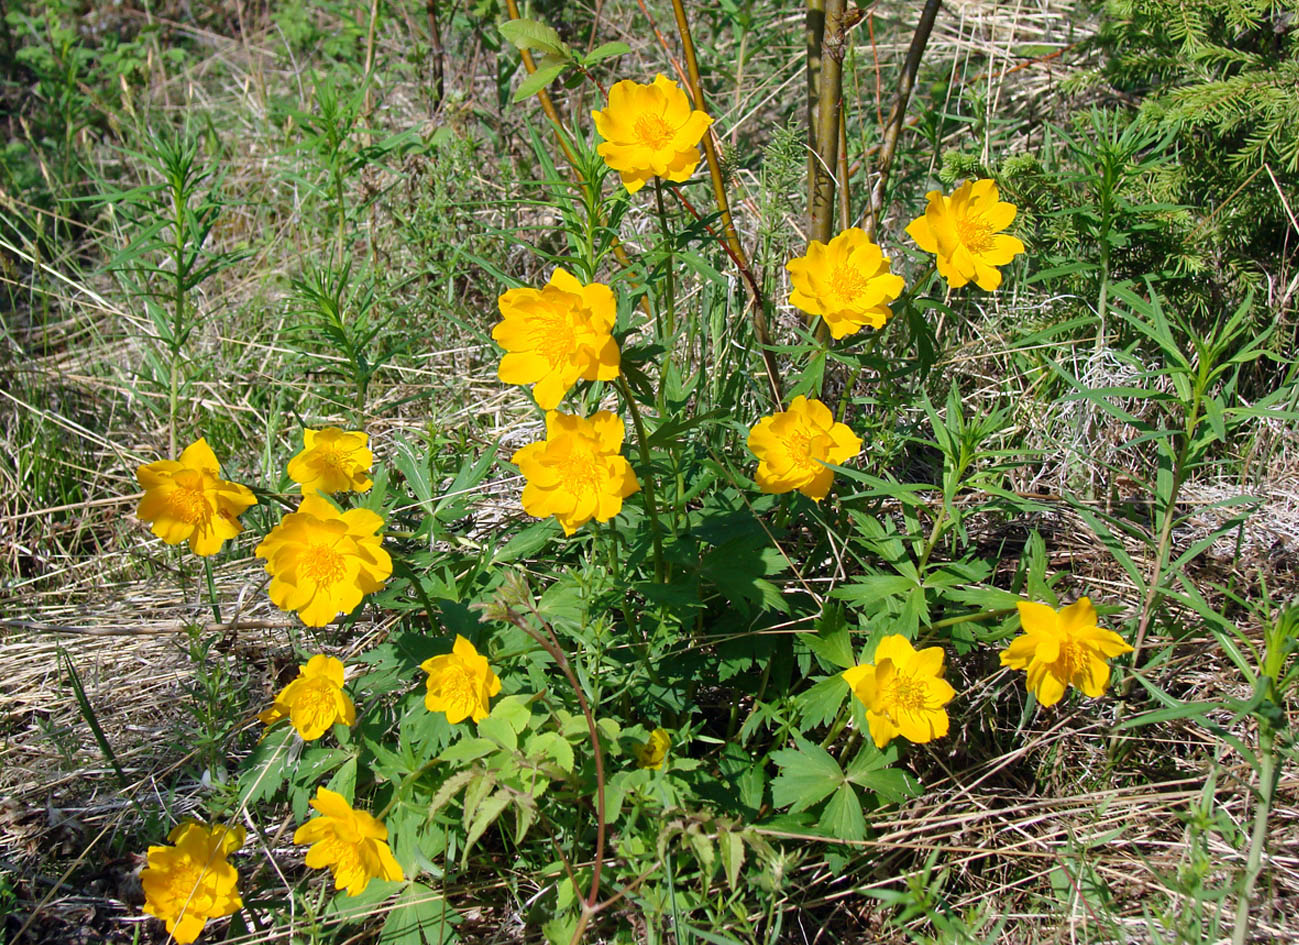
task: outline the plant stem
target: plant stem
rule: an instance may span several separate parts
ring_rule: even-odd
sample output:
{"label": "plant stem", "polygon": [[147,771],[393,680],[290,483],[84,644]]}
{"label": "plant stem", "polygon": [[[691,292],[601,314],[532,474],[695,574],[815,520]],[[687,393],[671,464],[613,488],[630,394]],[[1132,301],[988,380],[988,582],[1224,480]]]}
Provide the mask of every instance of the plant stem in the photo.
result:
{"label": "plant stem", "polygon": [[871,240],[875,241],[879,223],[884,207],[884,197],[900,134],[920,63],[942,0],[926,0],[898,82],[898,95],[885,127],[877,164],[879,176],[872,191],[866,229]]}
{"label": "plant stem", "polygon": [[[722,222],[726,247],[744,276],[752,294],[754,331],[760,346],[765,369],[777,408],[781,407],[782,399],[779,371],[769,347],[771,343],[764,298],[738,235],[730,210],[720,163],[710,130],[703,138],[702,143],[715,199]],[[685,60],[692,98],[696,109],[706,111],[696,54],[683,3],[679,0],[673,0],[673,10]]]}
{"label": "plant stem", "polygon": [[219,606],[218,598],[216,593],[211,556],[204,556],[203,560],[208,594],[211,607],[215,621],[218,623],[222,622]]}
{"label": "plant stem", "polygon": [[653,546],[656,583],[665,583],[665,570],[662,549],[661,527],[655,495],[648,442],[648,438],[640,412],[625,378],[620,375],[616,382],[631,415],[636,432],[644,475],[642,486],[645,496],[645,506],[651,522],[651,531]]}
{"label": "plant stem", "polygon": [[661,335],[660,342],[665,346],[665,367],[671,364],[676,325],[674,273],[674,257],[672,247],[672,235],[663,198],[663,186],[661,177],[654,178],[656,200],[659,219],[666,256],[666,308],[667,314],[666,335]]}
{"label": "plant stem", "polygon": [[[836,173],[838,166],[839,136],[842,102],[842,62],[844,57],[846,26],[846,0],[826,0],[820,82],[818,94],[815,152],[813,156],[810,217],[812,239],[828,244],[832,237],[835,219]],[[822,345],[828,347],[831,338],[828,324],[822,319],[817,322],[815,336]]]}
{"label": "plant stem", "polygon": [[1247,860],[1241,883],[1231,945],[1244,945],[1249,929],[1249,908],[1255,885],[1261,871],[1262,857],[1266,843],[1269,817],[1279,773],[1275,755],[1275,740],[1271,725],[1264,720],[1260,720],[1259,746],[1260,750],[1259,791]]}

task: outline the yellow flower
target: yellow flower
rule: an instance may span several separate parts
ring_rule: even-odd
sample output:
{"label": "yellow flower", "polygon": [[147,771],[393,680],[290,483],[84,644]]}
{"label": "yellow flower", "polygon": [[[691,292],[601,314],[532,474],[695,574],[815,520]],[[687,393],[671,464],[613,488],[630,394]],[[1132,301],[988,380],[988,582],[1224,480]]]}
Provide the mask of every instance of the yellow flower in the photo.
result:
{"label": "yellow flower", "polygon": [[664,729],[660,727],[651,732],[646,743],[635,745],[633,750],[637,760],[638,767],[658,770],[662,768],[671,744],[670,734]]}
{"label": "yellow flower", "polygon": [[541,409],[554,410],[577,380],[612,380],[620,375],[620,352],[611,334],[616,318],[616,304],[611,288],[598,282],[585,286],[563,268],[556,268],[548,284],[539,290],[530,288],[510,289],[497,299],[503,320],[494,327],[491,337],[507,350],[498,368],[498,378],[506,384],[535,384],[533,395]]}
{"label": "yellow flower", "polygon": [[835,422],[829,409],[820,402],[800,395],[793,400],[788,410],[761,419],[751,430],[746,445],[760,460],[755,479],[763,492],[777,494],[796,490],[819,503],[827,495],[834,473],[825,463],[841,464],[860,453],[862,442],[844,423]]}
{"label": "yellow flower", "polygon": [[1086,596],[1057,611],[1044,604],[1024,601],[1017,603],[1024,635],[1014,638],[1000,656],[1001,665],[1014,669],[1027,669],[1027,685],[1043,706],[1053,706],[1059,702],[1070,683],[1091,698],[1103,695],[1110,679],[1110,666],[1105,660],[1134,650],[1118,634],[1098,627],[1096,610]]}
{"label": "yellow flower", "polygon": [[457,633],[452,653],[434,656],[421,663],[421,669],[427,672],[425,706],[431,712],[445,712],[448,723],[456,724],[468,717],[477,722],[489,715],[491,698],[500,692],[501,682],[489,666],[486,658],[479,653],[470,641]]}
{"label": "yellow flower", "polygon": [[202,931],[208,919],[224,917],[242,909],[242,902],[237,888],[238,874],[225,858],[244,844],[245,832],[242,827],[219,825],[209,827],[194,821],[185,821],[174,828],[167,837],[172,846],[158,845],[148,847],[147,864],[140,877],[146,900],[143,911],[164,920],[167,931],[177,943],[192,943]]}
{"label": "yellow flower", "polygon": [[923,251],[936,254],[937,269],[953,289],[973,281],[986,291],[995,291],[1001,283],[1002,275],[996,267],[1010,263],[1015,255],[1025,252],[1024,244],[1017,238],[999,233],[1014,221],[1017,211],[1015,204],[1000,201],[996,182],[990,179],[965,182],[949,197],[936,190],[927,194],[928,204],[925,214],[911,223],[906,231]]}
{"label": "yellow flower", "polygon": [[635,193],[656,175],[678,183],[691,177],[700,159],[699,145],[713,119],[700,110],[693,109],[684,91],[673,81],[660,74],[648,85],[624,79],[610,89],[608,109],[591,113],[597,130],[605,141],[596,148],[610,169],[618,172],[628,192]]}
{"label": "yellow flower", "polygon": [[944,670],[944,651],[937,645],[917,652],[904,636],[895,634],[884,637],[876,648],[873,664],[852,667],[841,674],[866,707],[869,730],[877,747],[882,748],[899,734],[915,743],[924,743],[947,734],[950,722],[944,707],[955,695],[955,691],[942,677]]}
{"label": "yellow flower", "polygon": [[152,532],[170,546],[188,539],[192,552],[203,557],[218,552],[225,540],[235,537],[243,529],[238,516],[258,502],[251,491],[243,485],[221,479],[218,460],[203,437],[185,448],[178,461],[161,460],[138,467],[136,474],[138,483],[146,491],[137,508],[137,517],[152,524]]}
{"label": "yellow flower", "polygon": [[376,533],[384,524],[382,517],[371,511],[359,508],[340,513],[323,497],[317,494],[304,496],[297,512],[287,514],[255,549],[255,555],[266,559],[265,571],[273,577],[268,591],[273,602],[283,611],[296,610],[305,625],[319,627],[327,625],[338,613],[351,613],[366,594],[380,590],[392,572],[392,560],[381,545],[382,537]]}
{"label": "yellow flower", "polygon": [[360,895],[374,878],[397,881],[403,878],[402,870],[394,858],[387,842],[387,830],[383,822],[364,811],[353,809],[341,795],[319,786],[316,795],[309,804],[321,814],[296,829],[293,840],[296,845],[312,844],[305,858],[306,866],[313,869],[329,867],[333,872],[335,889],[345,889],[350,897]]}
{"label": "yellow flower", "polygon": [[531,444],[515,452],[510,461],[519,466],[527,481],[521,503],[528,514],[541,519],[554,514],[568,536],[592,518],[599,522],[607,521],[620,512],[623,500],[641,488],[629,464],[620,452],[625,432],[622,420],[610,411],[599,411],[589,419],[552,411],[546,414],[546,440]]}
{"label": "yellow flower", "polygon": [[287,469],[289,477],[301,486],[301,491],[305,496],[318,491],[329,493],[346,491],[365,492],[371,488],[373,482],[366,474],[373,463],[373,453],[367,448],[368,436],[363,432],[347,432],[331,425],[319,431],[308,428],[303,430],[304,449],[290,460]]}
{"label": "yellow flower", "polygon": [[316,739],[337,722],[350,726],[356,722],[354,703],[343,690],[344,663],[322,653],[310,658],[306,664],[300,667],[299,675],[283,688],[275,698],[272,707],[259,714],[259,720],[268,726],[287,717],[303,739],[309,741]]}
{"label": "yellow flower", "polygon": [[789,302],[809,315],[822,316],[835,340],[856,332],[867,326],[879,330],[893,314],[889,306],[906,286],[902,277],[890,273],[890,261],[860,228],[850,228],[840,233],[827,244],[813,239],[806,254],[787,263],[793,287]]}

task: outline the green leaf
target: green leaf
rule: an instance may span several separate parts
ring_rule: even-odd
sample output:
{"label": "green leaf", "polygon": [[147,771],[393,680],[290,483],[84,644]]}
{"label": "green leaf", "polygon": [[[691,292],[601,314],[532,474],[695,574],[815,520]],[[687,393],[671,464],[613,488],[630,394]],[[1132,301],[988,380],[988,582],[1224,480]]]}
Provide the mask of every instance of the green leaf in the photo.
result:
{"label": "green leaf", "polygon": [[538,94],[554,81],[568,66],[567,59],[546,57],[538,66],[535,72],[522,81],[512,96],[511,102],[517,103]]}
{"label": "green leaf", "polygon": [[840,785],[825,808],[821,820],[821,826],[839,839],[856,841],[864,839],[866,832],[866,824],[860,801],[854,789],[850,784],[845,783]]}
{"label": "green leaf", "polygon": [[863,575],[849,584],[835,588],[831,593],[832,597],[854,603],[864,603],[877,601],[884,597],[902,595],[919,588],[915,580],[903,575]]}
{"label": "green leaf", "polygon": [[489,716],[478,723],[478,730],[481,736],[494,742],[498,745],[511,751],[517,748],[518,741],[516,731],[508,722],[501,718],[493,716]]}
{"label": "green leaf", "polygon": [[447,906],[442,894],[420,883],[411,883],[397,899],[385,920],[379,936],[379,945],[450,945],[458,940],[453,927],[459,920],[459,916]]}
{"label": "green leaf", "polygon": [[461,763],[478,759],[499,749],[498,743],[485,737],[467,737],[460,740],[443,751],[439,757],[441,761],[451,764]]}
{"label": "green leaf", "polygon": [[538,49],[545,53],[571,58],[571,51],[554,29],[537,21],[521,18],[502,22],[499,26],[501,32],[509,42],[521,50]]}
{"label": "green leaf", "polygon": [[468,829],[462,852],[461,861],[462,869],[467,862],[468,855],[473,845],[482,835],[485,831],[500,815],[509,804],[511,796],[507,789],[501,789],[486,799],[478,808],[472,823]]}
{"label": "green leaf", "polygon": [[796,697],[800,715],[805,729],[827,724],[834,719],[850,689],[846,682],[839,674],[818,681]]}
{"label": "green leaf", "polygon": [[295,734],[293,727],[287,723],[267,731],[266,735],[257,745],[245,765],[246,769],[240,779],[239,803],[241,808],[255,808],[260,802],[270,800],[287,778],[286,765],[289,757],[288,744]]}
{"label": "green leaf", "polygon": [[572,745],[558,733],[552,731],[535,734],[528,739],[525,748],[525,753],[529,758],[538,759],[547,757],[566,773],[572,773],[575,761]]}
{"label": "green leaf", "polygon": [[532,697],[525,695],[516,695],[501,697],[492,708],[489,718],[500,720],[509,726],[516,734],[520,734],[529,726],[531,719],[531,710],[529,706]]}
{"label": "green leaf", "polygon": [[583,57],[584,66],[590,66],[609,58],[615,57],[630,52],[631,48],[628,44],[616,41],[603,44],[597,47]]}
{"label": "green leaf", "polygon": [[817,634],[803,634],[800,638],[811,649],[825,669],[832,671],[836,669],[846,669],[856,664],[848,628],[841,608],[827,602]]}
{"label": "green leaf", "polygon": [[835,759],[818,746],[805,740],[796,738],[797,749],[782,749],[771,753],[771,759],[783,770],[771,783],[773,804],[778,807],[788,807],[792,814],[807,809],[829,795],[845,782],[844,775]]}
{"label": "green leaf", "polygon": [[745,848],[741,835],[731,831],[726,831],[719,836],[719,845],[723,867],[729,885],[733,891],[739,892],[738,880],[741,869],[745,860]]}

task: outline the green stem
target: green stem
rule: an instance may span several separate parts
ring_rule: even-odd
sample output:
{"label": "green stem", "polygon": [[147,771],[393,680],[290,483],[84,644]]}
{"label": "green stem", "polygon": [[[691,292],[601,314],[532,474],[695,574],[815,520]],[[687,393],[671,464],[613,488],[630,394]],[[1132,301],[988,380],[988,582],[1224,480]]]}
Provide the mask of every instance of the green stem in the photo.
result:
{"label": "green stem", "polygon": [[665,369],[671,364],[676,328],[674,271],[674,255],[672,249],[672,235],[663,196],[662,178],[654,177],[656,201],[666,259],[665,273],[666,277],[666,335],[660,335],[660,341],[665,347]]}
{"label": "green stem", "polygon": [[210,603],[214,618],[218,624],[222,622],[217,594],[215,587],[212,563],[210,556],[204,556],[203,558],[207,589]]}
{"label": "green stem", "polygon": [[169,436],[170,456],[173,460],[178,458],[177,422],[178,398],[180,379],[180,361],[185,315],[184,267],[185,213],[186,196],[183,183],[177,179],[172,188],[174,221],[174,312],[170,343],[171,354],[169,394]]}
{"label": "green stem", "polygon": [[1262,857],[1266,844],[1269,817],[1279,772],[1274,752],[1275,742],[1271,726],[1264,721],[1260,727],[1260,747],[1259,792],[1245,871],[1242,877],[1232,938],[1232,945],[1245,945],[1250,927],[1250,904],[1262,864]]}
{"label": "green stem", "polygon": [[655,494],[647,435],[641,415],[625,377],[620,375],[617,379],[617,385],[627,405],[636,431],[639,451],[643,468],[644,480],[641,484],[644,491],[646,509],[650,518],[655,568],[655,581],[660,584],[665,583],[666,574],[662,549],[662,529]]}

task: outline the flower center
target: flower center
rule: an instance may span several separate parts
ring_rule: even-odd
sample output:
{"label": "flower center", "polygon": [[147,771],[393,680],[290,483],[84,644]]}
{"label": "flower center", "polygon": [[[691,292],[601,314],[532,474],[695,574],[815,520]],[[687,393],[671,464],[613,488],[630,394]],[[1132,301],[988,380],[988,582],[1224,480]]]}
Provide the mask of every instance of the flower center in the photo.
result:
{"label": "flower center", "polygon": [[319,585],[328,586],[342,579],[345,573],[345,563],[343,555],[329,545],[313,543],[303,552],[300,562],[300,569],[303,575],[313,580]]}
{"label": "flower center", "polygon": [[188,524],[206,526],[211,516],[211,510],[201,487],[179,486],[170,493],[168,500],[169,510],[175,518]]}
{"label": "flower center", "polygon": [[1086,673],[1088,662],[1083,646],[1071,639],[1067,638],[1059,643],[1059,654],[1054,664],[1056,675],[1062,680],[1071,680],[1081,671]]}
{"label": "flower center", "polygon": [[194,895],[202,875],[202,870],[200,865],[191,859],[186,858],[174,865],[171,877],[170,891],[179,901],[178,906],[182,905]]}
{"label": "flower center", "polygon": [[572,449],[560,463],[560,469],[566,488],[575,494],[585,494],[597,491],[599,484],[599,467],[597,454],[591,449],[579,446]]}
{"label": "flower center", "polygon": [[955,225],[959,239],[972,254],[982,254],[991,250],[993,243],[993,229],[980,217],[966,217],[957,220]]}
{"label": "flower center", "polygon": [[845,303],[851,303],[866,290],[869,280],[861,270],[849,265],[845,264],[837,267],[833,272],[830,280],[832,293]]}
{"label": "flower center", "polygon": [[475,677],[469,670],[462,665],[452,665],[440,681],[439,689],[442,697],[454,705],[463,705],[472,704],[475,700]]}
{"label": "flower center", "polygon": [[891,709],[916,711],[924,708],[926,691],[924,685],[911,677],[897,672],[883,692],[881,702]]}
{"label": "flower center", "polygon": [[332,446],[321,447],[317,455],[317,462],[319,466],[345,475],[349,465],[348,457],[350,454]]}
{"label": "flower center", "polygon": [[570,319],[559,314],[537,322],[534,337],[534,347],[550,364],[557,364],[569,360],[575,353],[577,346],[575,330]]}
{"label": "flower center", "polygon": [[636,136],[643,145],[653,150],[663,149],[674,135],[674,131],[661,116],[650,114],[644,114],[637,119],[634,128]]}
{"label": "flower center", "polygon": [[821,433],[813,433],[803,428],[799,428],[790,432],[787,436],[788,448],[791,455],[798,464],[804,468],[818,473],[822,467],[819,461],[824,459],[827,454],[826,445],[826,439]]}
{"label": "flower center", "polygon": [[328,716],[332,717],[336,711],[335,694],[338,690],[328,679],[314,679],[302,685],[297,701],[314,717]]}

